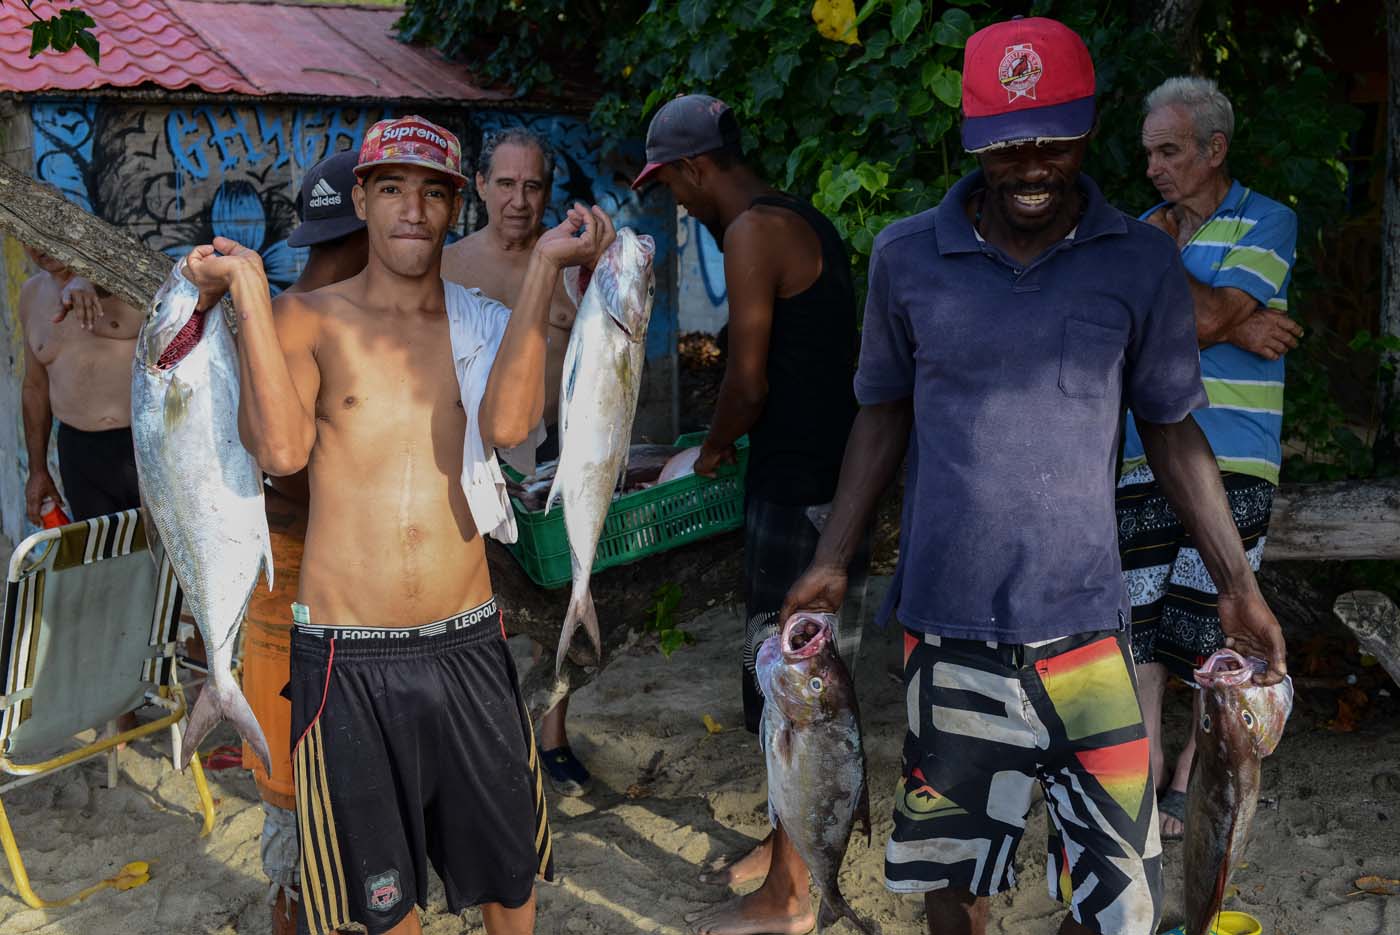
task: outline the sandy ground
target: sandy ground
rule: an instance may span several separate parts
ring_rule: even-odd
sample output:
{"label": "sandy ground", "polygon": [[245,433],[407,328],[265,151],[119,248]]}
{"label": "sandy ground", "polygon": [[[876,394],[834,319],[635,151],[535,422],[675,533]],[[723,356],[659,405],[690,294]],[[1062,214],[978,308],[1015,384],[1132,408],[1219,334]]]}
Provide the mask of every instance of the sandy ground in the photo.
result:
{"label": "sandy ground", "polygon": [[[550,800],[559,880],[539,889],[539,933],[685,933],[684,912],[728,894],[695,881],[698,869],[711,859],[744,846],[765,832],[762,764],[753,738],[741,729],[734,645],[740,625],[737,613],[721,608],[690,625],[698,641],[668,660],[648,650],[620,659],[576,697],[570,719],[575,746],[598,778],[594,792],[584,800]],[[115,873],[130,859],[152,862],[152,880],[134,891],[102,893],[75,907],[51,912],[28,910],[18,901],[9,874],[0,870],[0,934],[89,935],[156,933],[262,933],[270,931],[257,855],[261,813],[249,775],[233,770],[212,774],[219,821],[210,838],[198,839],[193,784],[170,769],[165,739],[126,751],[118,788],[104,789],[105,765],[96,761],[4,796],[39,892],[53,896]],[[1236,874],[1233,904],[1260,917],[1268,933],[1350,935],[1400,934],[1400,896],[1349,895],[1361,875],[1400,876],[1400,701],[1383,698],[1355,733],[1337,734],[1324,727],[1336,701],[1304,694],[1279,752],[1266,763],[1264,796],[1273,802],[1258,813],[1248,864]],[[887,934],[922,932],[920,901],[887,893],[881,884],[882,856],[903,729],[903,692],[885,670],[896,655],[894,634],[868,630],[857,670],[872,780],[874,844],[853,843],[843,874],[842,888],[859,913],[876,921]],[[993,931],[1048,935],[1056,930],[1059,909],[1045,896],[1043,863],[1044,819],[1037,805],[1018,859],[1019,889],[995,898]],[[437,883],[423,925],[430,935],[481,931],[478,914],[468,912],[464,921],[447,913]],[[1180,845],[1167,845],[1167,925],[1180,919]],[[1171,705],[1178,734],[1184,729],[1186,701],[1178,694]],[[705,713],[730,730],[709,736],[701,720]]]}

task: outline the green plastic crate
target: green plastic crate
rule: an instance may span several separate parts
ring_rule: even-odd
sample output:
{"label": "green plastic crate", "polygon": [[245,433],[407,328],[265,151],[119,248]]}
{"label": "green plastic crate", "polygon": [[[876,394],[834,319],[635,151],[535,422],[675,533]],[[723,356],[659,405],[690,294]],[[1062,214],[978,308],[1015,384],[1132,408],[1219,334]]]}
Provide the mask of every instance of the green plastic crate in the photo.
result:
{"label": "green plastic crate", "polygon": [[[748,458],[748,441],[746,437],[737,442],[737,466],[722,466],[714,479],[690,475],[615,498],[606,517],[595,555],[593,572],[633,562],[714,535],[742,527],[744,518],[744,480]],[[527,511],[517,498],[511,497],[519,537],[508,547],[533,582],[548,589],[567,584],[573,575],[562,506],[559,502],[548,513]],[[702,443],[707,433],[699,432],[679,436],[674,445],[691,448]]]}

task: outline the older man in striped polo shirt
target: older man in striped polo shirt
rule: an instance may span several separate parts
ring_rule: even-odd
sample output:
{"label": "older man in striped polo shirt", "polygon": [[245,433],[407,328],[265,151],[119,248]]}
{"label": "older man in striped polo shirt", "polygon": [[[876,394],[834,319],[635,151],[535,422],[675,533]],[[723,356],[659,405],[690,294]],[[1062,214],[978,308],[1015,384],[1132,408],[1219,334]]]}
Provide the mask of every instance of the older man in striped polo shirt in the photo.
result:
{"label": "older man in striped polo shirt", "polygon": [[[1175,237],[1189,275],[1209,408],[1194,414],[1216,455],[1236,523],[1253,567],[1257,570],[1264,545],[1274,489],[1279,479],[1285,354],[1295,346],[1302,329],[1287,315],[1287,292],[1294,260],[1297,225],[1294,211],[1232,179],[1226,162],[1234,127],[1233,107],[1211,80],[1181,76],[1165,82],[1148,96],[1141,140],[1148,156],[1148,176],[1165,200],[1142,217]],[[1217,588],[1145,462],[1141,441],[1129,414],[1117,503],[1123,572],[1132,603],[1133,650],[1159,797],[1163,837],[1182,834],[1186,789],[1194,752],[1194,733],[1171,773],[1166,775],[1160,709],[1168,675],[1191,681],[1191,671],[1225,643],[1217,611]]]}

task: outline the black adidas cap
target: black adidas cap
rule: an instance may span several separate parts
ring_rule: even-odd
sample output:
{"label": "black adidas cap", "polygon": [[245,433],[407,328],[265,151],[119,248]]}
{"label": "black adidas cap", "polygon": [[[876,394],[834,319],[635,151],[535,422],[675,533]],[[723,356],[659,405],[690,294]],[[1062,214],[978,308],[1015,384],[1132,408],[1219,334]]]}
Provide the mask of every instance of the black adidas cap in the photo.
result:
{"label": "black adidas cap", "polygon": [[357,183],[354,168],[359,159],[358,151],[342,151],[320,161],[306,174],[296,200],[296,212],[302,223],[287,238],[288,246],[303,247],[332,241],[353,233],[365,227],[365,222],[357,217],[350,193]]}

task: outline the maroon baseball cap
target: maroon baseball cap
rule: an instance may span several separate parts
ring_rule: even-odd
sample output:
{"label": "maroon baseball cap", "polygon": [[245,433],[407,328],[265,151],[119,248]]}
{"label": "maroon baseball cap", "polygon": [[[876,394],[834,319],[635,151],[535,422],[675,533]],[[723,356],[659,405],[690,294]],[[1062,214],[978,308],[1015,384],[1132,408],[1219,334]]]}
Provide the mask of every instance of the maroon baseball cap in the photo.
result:
{"label": "maroon baseball cap", "polygon": [[1030,17],[993,24],[973,34],[966,43],[963,76],[961,136],[965,150],[975,153],[1038,140],[1070,140],[1084,137],[1092,130],[1095,116],[1095,75],[1092,61],[1083,40],[1066,25],[1048,18]]}
{"label": "maroon baseball cap", "polygon": [[677,97],[663,105],[651,120],[646,139],[646,164],[631,186],[635,190],[664,165],[681,159],[699,155],[729,146],[738,146],[740,139],[739,126],[732,110],[721,100],[704,94],[690,94]]}

